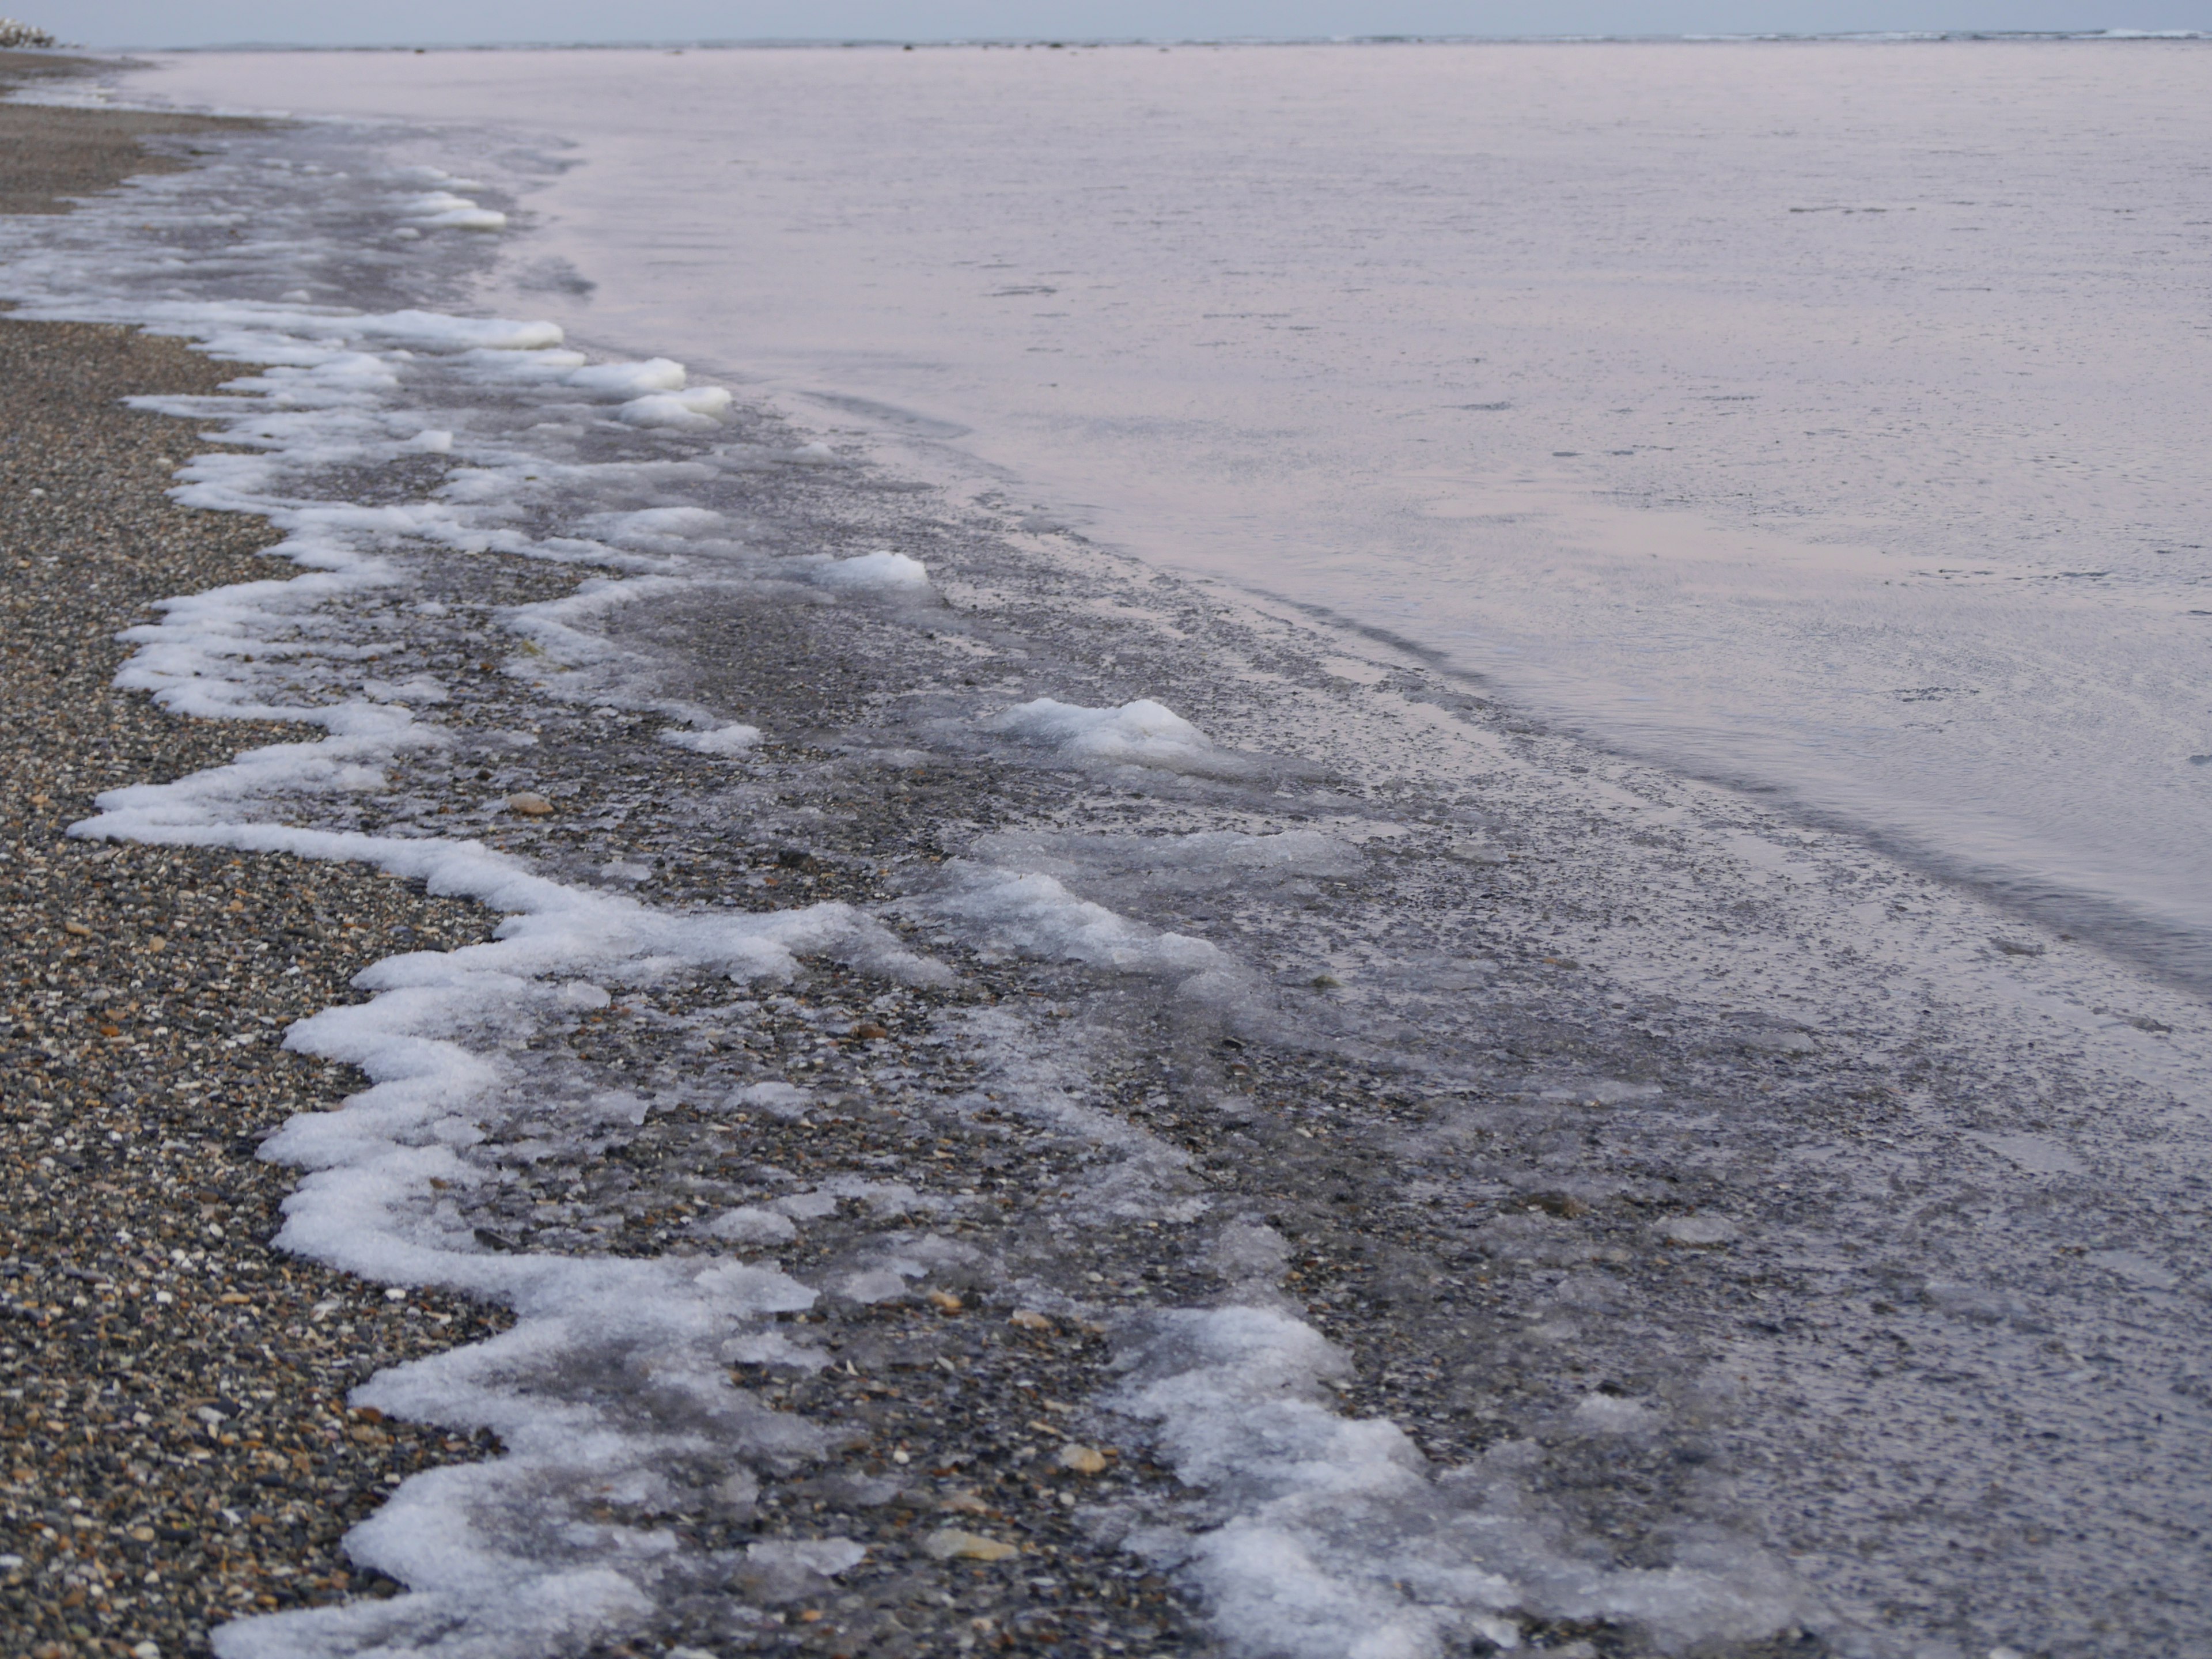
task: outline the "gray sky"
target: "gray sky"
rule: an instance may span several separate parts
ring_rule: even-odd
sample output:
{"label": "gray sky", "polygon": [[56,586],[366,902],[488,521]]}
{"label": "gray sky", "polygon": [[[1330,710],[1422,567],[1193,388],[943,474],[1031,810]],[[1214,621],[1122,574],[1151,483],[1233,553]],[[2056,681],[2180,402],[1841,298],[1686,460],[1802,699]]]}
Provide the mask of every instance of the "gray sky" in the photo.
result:
{"label": "gray sky", "polygon": [[954,38],[1290,36],[1390,33],[1646,33],[1972,28],[2026,29],[2212,28],[2212,0],[380,0],[340,4],[313,0],[0,0],[0,8],[76,42],[96,46],[207,45],[235,42],[379,45],[538,41],[865,38],[921,40]]}

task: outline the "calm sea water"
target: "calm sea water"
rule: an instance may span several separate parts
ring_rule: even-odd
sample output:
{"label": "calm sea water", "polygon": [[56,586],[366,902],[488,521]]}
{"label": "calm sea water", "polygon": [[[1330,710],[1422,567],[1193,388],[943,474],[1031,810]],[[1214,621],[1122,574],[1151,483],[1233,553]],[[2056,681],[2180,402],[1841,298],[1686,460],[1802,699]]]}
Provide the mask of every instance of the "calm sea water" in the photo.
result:
{"label": "calm sea water", "polygon": [[168,100],[418,123],[421,159],[467,169],[520,204],[489,307],[556,318],[582,342],[749,383],[825,428],[866,434],[901,465],[1005,495],[1152,561],[1280,594],[1389,633],[1612,744],[1785,795],[2212,983],[2212,530],[2205,477],[2212,323],[2212,44],[1760,44],[191,55],[131,85]]}

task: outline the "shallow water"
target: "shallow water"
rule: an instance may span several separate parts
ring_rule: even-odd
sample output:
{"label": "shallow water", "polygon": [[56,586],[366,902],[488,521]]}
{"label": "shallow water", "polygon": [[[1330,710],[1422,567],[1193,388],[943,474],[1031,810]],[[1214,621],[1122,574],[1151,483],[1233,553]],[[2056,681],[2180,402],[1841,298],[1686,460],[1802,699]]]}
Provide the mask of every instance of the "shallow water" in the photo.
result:
{"label": "shallow water", "polygon": [[1400,637],[1617,748],[1771,789],[2210,984],[2212,554],[2203,470],[2212,46],[2201,42],[1828,44],[1090,50],[816,51],[186,57],[139,84],[169,98],[485,125],[559,163],[552,176],[516,174],[529,228],[487,294],[610,348],[669,352],[891,447],[927,445],[933,475],[989,482],[1146,559],[1273,592]]}

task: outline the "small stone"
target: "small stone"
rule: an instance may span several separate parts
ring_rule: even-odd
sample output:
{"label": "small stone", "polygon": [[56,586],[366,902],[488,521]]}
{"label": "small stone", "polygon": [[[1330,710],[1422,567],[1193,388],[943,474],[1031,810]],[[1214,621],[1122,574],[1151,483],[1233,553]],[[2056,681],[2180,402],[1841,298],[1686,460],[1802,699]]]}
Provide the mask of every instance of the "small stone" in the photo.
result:
{"label": "small stone", "polygon": [[963,1304],[960,1297],[950,1292],[939,1290],[927,1292],[926,1298],[929,1304],[942,1313],[949,1315],[957,1314],[963,1310]]}
{"label": "small stone", "polygon": [[886,1028],[872,1023],[863,1023],[854,1026],[852,1034],[854,1037],[865,1040],[878,1040],[889,1038],[890,1033]]}
{"label": "small stone", "polygon": [[1102,1473],[1107,1466],[1107,1458],[1097,1449],[1069,1442],[1061,1447],[1056,1458],[1060,1467],[1071,1472],[1088,1476]]}
{"label": "small stone", "polygon": [[1009,1322],[1020,1328],[1042,1331],[1053,1328],[1053,1322],[1049,1316],[1041,1312],[1030,1310],[1020,1310],[1010,1316]]}
{"label": "small stone", "polygon": [[525,816],[541,817],[551,815],[556,810],[551,801],[543,795],[533,792],[523,791],[510,794],[505,798],[505,805],[510,811]]}
{"label": "small stone", "polygon": [[82,923],[74,921],[68,921],[64,923],[64,932],[73,936],[88,938],[93,936],[93,929]]}
{"label": "small stone", "polygon": [[994,1563],[1018,1554],[1017,1546],[959,1528],[945,1528],[931,1533],[922,1542],[924,1552],[939,1561],[957,1559]]}
{"label": "small stone", "polygon": [[989,1514],[989,1505],[974,1490],[959,1490],[940,1496],[936,1505],[942,1510],[970,1514],[981,1515]]}
{"label": "small stone", "polygon": [[143,1640],[131,1648],[131,1659],[161,1659],[161,1650],[157,1644],[151,1640]]}

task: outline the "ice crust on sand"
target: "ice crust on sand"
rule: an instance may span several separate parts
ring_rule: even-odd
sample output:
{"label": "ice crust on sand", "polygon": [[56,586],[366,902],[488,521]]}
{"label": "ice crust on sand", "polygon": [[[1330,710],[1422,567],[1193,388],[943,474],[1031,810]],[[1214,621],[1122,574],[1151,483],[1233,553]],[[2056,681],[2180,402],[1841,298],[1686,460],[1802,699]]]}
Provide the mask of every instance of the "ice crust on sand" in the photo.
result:
{"label": "ice crust on sand", "polygon": [[733,722],[704,731],[666,730],[660,736],[665,742],[703,754],[722,756],[738,755],[758,744],[762,735],[757,727]]}
{"label": "ice crust on sand", "polygon": [[1180,933],[1154,932],[1103,906],[1076,896],[1052,875],[963,864],[951,868],[946,884],[927,903],[933,913],[979,927],[992,944],[1044,957],[1073,960],[1127,974],[1194,975],[1225,969],[1228,962],[1212,943]]}
{"label": "ice crust on sand", "polygon": [[[1478,1638],[1510,1650],[1521,1644],[1520,1613],[1561,1620],[1633,1620],[1671,1650],[1700,1639],[1750,1639],[1786,1626],[1808,1612],[1802,1593],[1778,1565],[1732,1550],[1705,1564],[1643,1571],[1600,1567],[1563,1549],[1562,1525],[1522,1491],[1506,1456],[1440,1475],[1394,1423],[1345,1418],[1328,1405],[1328,1387],[1350,1374],[1345,1354],[1280,1306],[1244,1304],[1164,1312],[1138,1328],[1122,1359],[1130,1378],[1110,1402],[1115,1409],[1158,1424],[1161,1443],[1182,1480],[1228,1499],[1234,1518],[1207,1530],[1140,1529],[1127,1540],[1139,1552],[1181,1566],[1203,1588],[1236,1651],[1302,1659],[1425,1659]],[[1279,1243],[1249,1224],[1233,1249],[1279,1267]],[[1247,1289],[1260,1288],[1268,1270],[1263,1264]]]}

